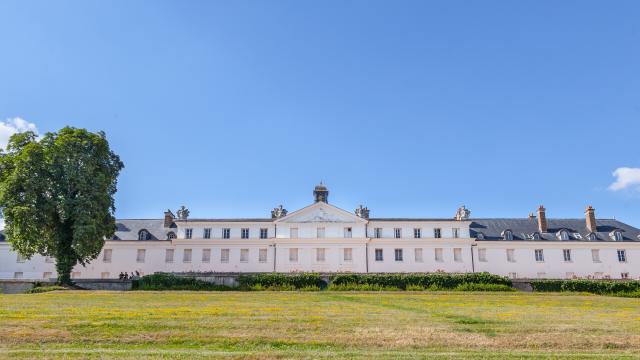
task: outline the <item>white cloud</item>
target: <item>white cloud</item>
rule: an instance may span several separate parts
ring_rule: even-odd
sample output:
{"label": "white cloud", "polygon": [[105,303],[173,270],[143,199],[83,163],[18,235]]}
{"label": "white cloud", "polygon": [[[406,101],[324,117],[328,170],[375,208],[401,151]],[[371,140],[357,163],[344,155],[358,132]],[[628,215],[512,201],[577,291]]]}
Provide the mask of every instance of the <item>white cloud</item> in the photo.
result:
{"label": "white cloud", "polygon": [[0,123],[0,148],[4,148],[7,146],[9,139],[13,134],[28,131],[34,131],[37,135],[38,131],[36,125],[18,117],[10,119]]}
{"label": "white cloud", "polygon": [[609,190],[613,191],[617,191],[629,188],[634,188],[640,190],[640,168],[621,167],[616,169],[613,173],[613,176],[616,177],[616,181],[609,186]]}

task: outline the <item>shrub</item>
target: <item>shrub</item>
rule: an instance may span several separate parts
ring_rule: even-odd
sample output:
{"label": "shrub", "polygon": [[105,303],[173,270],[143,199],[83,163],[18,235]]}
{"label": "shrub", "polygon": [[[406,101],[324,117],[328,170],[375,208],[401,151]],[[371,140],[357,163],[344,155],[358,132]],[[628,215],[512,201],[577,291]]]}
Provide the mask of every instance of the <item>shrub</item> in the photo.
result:
{"label": "shrub", "polygon": [[602,294],[626,296],[633,296],[637,293],[640,293],[640,281],[621,281],[599,280],[589,280],[580,279],[576,280],[540,280],[532,281],[531,285],[534,291],[552,291],[559,292],[563,291],[572,292],[585,292],[597,294]]}
{"label": "shrub", "polygon": [[37,286],[33,288],[26,291],[25,292],[25,293],[30,294],[41,293],[53,291],[64,290],[68,290],[67,288],[60,286],[53,285],[51,286]]}
{"label": "shrub", "polygon": [[510,287],[512,286],[511,280],[507,278],[487,273],[454,274],[442,273],[409,273],[407,274],[339,274],[334,277],[332,284],[338,285],[347,284],[362,284],[377,285],[385,287],[393,287],[401,289],[406,289],[411,285],[413,290],[417,287],[422,287],[426,289],[432,289],[451,290],[462,284],[489,284],[504,285]]}
{"label": "shrub", "polygon": [[515,289],[509,286],[502,284],[494,284],[472,283],[465,283],[457,286],[454,290],[459,291],[504,291],[508,292],[511,291],[515,291]]}
{"label": "shrub", "polygon": [[280,287],[291,287],[294,289],[301,289],[307,287],[313,287],[322,288],[326,285],[319,274],[311,273],[290,274],[270,273],[263,273],[259,274],[251,274],[241,275],[237,278],[241,288],[253,289],[257,284],[265,288]]}
{"label": "shrub", "polygon": [[331,291],[402,291],[399,288],[391,286],[385,286],[374,284],[337,284],[331,283],[327,289]]}
{"label": "shrub", "polygon": [[143,276],[136,284],[135,289],[140,290],[173,290],[216,291],[234,290],[234,288],[224,285],[218,285],[193,278],[187,277],[179,277],[174,275],[162,273],[155,273],[155,274]]}

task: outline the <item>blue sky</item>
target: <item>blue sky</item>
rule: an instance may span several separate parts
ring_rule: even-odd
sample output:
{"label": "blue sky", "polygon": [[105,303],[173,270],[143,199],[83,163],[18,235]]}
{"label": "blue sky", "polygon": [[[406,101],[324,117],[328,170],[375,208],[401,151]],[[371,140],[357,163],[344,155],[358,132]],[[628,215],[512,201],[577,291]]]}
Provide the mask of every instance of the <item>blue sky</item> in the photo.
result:
{"label": "blue sky", "polygon": [[[331,191],[329,202],[349,210],[362,203],[369,207],[373,216],[452,216],[459,205],[465,203],[475,217],[524,217],[543,203],[550,217],[582,217],[585,206],[592,203],[599,217],[614,217],[640,226],[640,3],[636,1],[306,1],[0,1],[0,122],[0,131],[11,132],[20,117],[43,133],[69,125],[104,132],[126,165],[119,181],[117,217],[160,217],[164,209],[187,205],[195,217],[268,216],[271,208],[282,203],[291,211],[311,203],[313,186],[323,179]],[[618,184],[611,188],[617,168],[622,168]]]}

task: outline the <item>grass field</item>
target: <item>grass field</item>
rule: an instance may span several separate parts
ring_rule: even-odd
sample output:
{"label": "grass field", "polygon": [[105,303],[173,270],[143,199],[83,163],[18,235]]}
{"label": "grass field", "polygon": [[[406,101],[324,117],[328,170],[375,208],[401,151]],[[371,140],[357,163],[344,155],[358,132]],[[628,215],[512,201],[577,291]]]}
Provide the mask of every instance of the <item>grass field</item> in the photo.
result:
{"label": "grass field", "polygon": [[218,357],[237,358],[495,358],[583,358],[587,357],[640,358],[640,299],[598,296],[555,294],[441,292],[434,293],[250,292],[110,292],[64,291],[40,294],[0,295],[0,358],[180,358],[186,359]]}

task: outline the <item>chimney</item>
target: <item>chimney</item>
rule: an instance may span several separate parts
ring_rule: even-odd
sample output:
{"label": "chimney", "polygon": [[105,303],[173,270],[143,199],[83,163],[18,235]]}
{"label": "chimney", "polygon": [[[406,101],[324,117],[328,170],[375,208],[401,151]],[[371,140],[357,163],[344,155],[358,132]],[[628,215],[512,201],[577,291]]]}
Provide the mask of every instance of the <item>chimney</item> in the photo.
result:
{"label": "chimney", "polygon": [[547,221],[546,216],[546,210],[543,205],[540,205],[537,212],[538,214],[538,229],[540,233],[546,233],[548,229]]}
{"label": "chimney", "polygon": [[590,233],[591,232],[597,232],[597,227],[595,213],[595,209],[590,205],[586,208],[585,212],[586,218],[586,226]]}
{"label": "chimney", "polygon": [[174,221],[174,214],[170,211],[172,210],[168,210],[164,212],[164,227],[167,228],[171,227]]}

